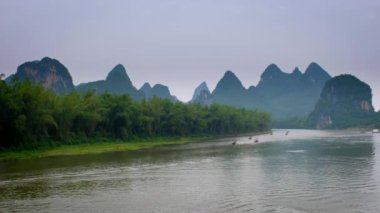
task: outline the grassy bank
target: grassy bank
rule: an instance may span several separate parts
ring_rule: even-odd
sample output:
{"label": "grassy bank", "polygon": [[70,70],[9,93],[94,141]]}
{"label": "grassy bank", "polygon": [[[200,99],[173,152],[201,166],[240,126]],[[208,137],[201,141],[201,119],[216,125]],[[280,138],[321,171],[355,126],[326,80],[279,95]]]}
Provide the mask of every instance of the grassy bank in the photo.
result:
{"label": "grassy bank", "polygon": [[200,137],[180,138],[176,137],[174,138],[161,138],[140,140],[128,141],[108,141],[106,140],[89,143],[67,144],[61,145],[53,145],[32,149],[6,150],[0,151],[0,160],[14,160],[29,159],[46,157],[61,156],[79,155],[90,154],[96,154],[108,152],[123,151],[131,151],[152,148],[157,146],[168,145],[183,144],[193,142],[198,142],[212,137]]}

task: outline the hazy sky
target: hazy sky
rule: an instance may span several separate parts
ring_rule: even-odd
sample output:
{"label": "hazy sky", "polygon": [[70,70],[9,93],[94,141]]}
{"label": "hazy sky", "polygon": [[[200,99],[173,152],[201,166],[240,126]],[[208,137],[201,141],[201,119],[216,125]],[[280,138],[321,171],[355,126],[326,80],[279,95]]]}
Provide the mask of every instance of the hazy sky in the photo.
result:
{"label": "hazy sky", "polygon": [[190,99],[194,90],[202,81],[206,81],[212,91],[226,70],[232,70],[242,81],[245,87],[257,84],[261,73],[271,63],[275,63],[286,72],[290,72],[298,65],[303,72],[311,61],[317,62],[332,75],[351,73],[370,84],[373,90],[375,108],[380,109],[380,0],[214,0],[134,0],[107,0],[0,0],[0,71],[8,75],[15,72],[18,65],[26,61],[35,60],[47,56],[60,60],[70,71],[75,84],[103,79],[116,64],[120,63],[124,65],[134,85],[138,88],[146,81],[152,84],[161,83],[169,86],[171,92],[181,100],[186,101]]}

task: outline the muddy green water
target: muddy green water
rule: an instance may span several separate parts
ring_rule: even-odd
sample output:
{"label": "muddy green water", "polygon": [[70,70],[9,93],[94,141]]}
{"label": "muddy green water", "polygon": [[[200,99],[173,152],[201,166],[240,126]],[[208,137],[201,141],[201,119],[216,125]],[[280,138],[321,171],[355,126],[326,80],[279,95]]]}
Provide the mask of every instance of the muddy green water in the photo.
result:
{"label": "muddy green water", "polygon": [[[248,137],[226,138],[207,142],[154,148],[149,150],[69,157],[59,157],[29,160],[0,162],[0,212],[380,212],[380,134],[364,133],[352,131],[327,131],[293,130],[285,137],[285,130],[276,130],[273,135],[254,136],[250,141]],[[233,140],[237,140],[237,145],[231,145]],[[257,138],[259,143],[253,141]]]}

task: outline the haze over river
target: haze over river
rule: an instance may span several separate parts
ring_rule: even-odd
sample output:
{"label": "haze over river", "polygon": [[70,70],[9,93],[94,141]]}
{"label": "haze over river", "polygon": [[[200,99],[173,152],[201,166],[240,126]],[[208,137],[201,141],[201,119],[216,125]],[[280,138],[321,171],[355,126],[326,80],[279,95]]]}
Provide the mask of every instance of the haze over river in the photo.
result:
{"label": "haze over river", "polygon": [[[0,162],[0,212],[380,212],[380,134],[364,133],[357,131],[338,131],[292,130],[286,137],[285,130],[275,130],[272,135],[255,136],[250,140],[248,136],[224,138],[198,143],[160,147],[147,150],[78,156],[44,158],[38,159]],[[237,139],[237,145],[230,144]],[[253,142],[257,138],[259,143]]]}

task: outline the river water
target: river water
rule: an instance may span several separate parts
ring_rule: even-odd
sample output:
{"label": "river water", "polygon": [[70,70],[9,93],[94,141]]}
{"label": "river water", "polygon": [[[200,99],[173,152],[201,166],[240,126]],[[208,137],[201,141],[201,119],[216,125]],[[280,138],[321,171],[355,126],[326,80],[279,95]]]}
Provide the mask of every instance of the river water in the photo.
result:
{"label": "river water", "polygon": [[[226,138],[198,143],[160,147],[147,150],[68,157],[57,157],[28,160],[0,162],[0,212],[380,212],[380,134],[364,133],[352,131],[291,130],[287,136],[285,130],[275,130],[272,135],[255,136],[250,140],[247,136]],[[237,145],[230,144],[237,139]]]}

